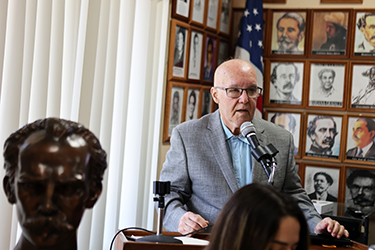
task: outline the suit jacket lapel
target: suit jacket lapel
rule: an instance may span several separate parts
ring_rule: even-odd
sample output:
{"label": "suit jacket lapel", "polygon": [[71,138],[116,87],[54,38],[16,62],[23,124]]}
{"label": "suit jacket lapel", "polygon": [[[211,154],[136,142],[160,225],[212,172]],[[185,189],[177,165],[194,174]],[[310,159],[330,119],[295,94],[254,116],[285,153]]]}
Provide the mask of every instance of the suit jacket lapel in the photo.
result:
{"label": "suit jacket lapel", "polygon": [[218,109],[210,118],[207,125],[207,129],[206,138],[213,154],[222,172],[227,183],[232,191],[235,192],[238,188],[237,182],[234,174],[232,165],[230,157],[228,152],[223,129],[221,123]]}

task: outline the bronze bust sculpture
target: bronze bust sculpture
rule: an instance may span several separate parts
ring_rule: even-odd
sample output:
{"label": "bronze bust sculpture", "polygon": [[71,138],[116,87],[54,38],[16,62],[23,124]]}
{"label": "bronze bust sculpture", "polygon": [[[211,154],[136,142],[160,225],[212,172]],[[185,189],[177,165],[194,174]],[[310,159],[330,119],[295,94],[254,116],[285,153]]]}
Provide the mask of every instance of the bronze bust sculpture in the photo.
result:
{"label": "bronze bust sculpture", "polygon": [[16,205],[18,219],[22,228],[22,234],[14,250],[61,249],[77,249],[77,229],[86,208],[92,208],[101,194],[103,174],[107,166],[106,154],[95,135],[78,123],[57,118],[46,118],[26,125],[10,135],[4,143],[4,166],[6,173],[3,182],[3,187],[9,202]]}

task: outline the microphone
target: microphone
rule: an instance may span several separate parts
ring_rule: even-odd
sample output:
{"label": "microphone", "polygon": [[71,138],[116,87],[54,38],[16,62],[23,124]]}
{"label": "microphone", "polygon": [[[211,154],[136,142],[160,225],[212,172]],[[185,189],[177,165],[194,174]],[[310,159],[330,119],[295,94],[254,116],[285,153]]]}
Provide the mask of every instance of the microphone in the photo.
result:
{"label": "microphone", "polygon": [[255,149],[259,146],[258,138],[257,140],[256,134],[256,130],[252,122],[245,122],[241,125],[240,130],[242,135],[246,138],[254,150]]}
{"label": "microphone", "polygon": [[[279,151],[271,144],[265,146],[261,146],[256,136],[256,130],[252,122],[244,122],[240,128],[241,134],[247,139],[250,144],[252,148],[251,152],[255,159],[260,162],[269,178],[269,184],[273,185],[274,171],[275,173],[276,160],[274,157]],[[272,168],[271,173],[269,172],[268,168]]]}

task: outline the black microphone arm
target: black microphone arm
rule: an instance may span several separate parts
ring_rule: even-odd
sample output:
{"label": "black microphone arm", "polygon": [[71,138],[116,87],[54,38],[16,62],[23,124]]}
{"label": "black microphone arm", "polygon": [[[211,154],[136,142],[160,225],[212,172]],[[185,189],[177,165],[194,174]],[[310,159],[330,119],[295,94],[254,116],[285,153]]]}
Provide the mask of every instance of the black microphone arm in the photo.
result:
{"label": "black microphone arm", "polygon": [[261,146],[258,141],[256,135],[256,131],[253,123],[249,122],[245,122],[240,126],[241,134],[246,137],[250,144],[252,148],[252,154],[255,159],[260,162],[266,173],[268,177],[268,184],[273,185],[274,179],[274,175],[277,164],[276,160],[274,156],[279,152],[271,143],[266,146]]}

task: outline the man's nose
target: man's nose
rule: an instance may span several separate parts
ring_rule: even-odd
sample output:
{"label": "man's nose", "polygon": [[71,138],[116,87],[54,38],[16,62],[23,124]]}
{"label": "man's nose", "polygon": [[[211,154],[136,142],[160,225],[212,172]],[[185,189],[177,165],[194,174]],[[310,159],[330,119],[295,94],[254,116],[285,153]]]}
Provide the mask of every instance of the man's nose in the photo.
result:
{"label": "man's nose", "polygon": [[243,91],[240,97],[239,96],[239,101],[245,103],[247,103],[249,100],[249,98],[246,90],[243,90]]}
{"label": "man's nose", "polygon": [[46,189],[45,192],[44,199],[40,207],[40,211],[45,214],[49,214],[53,213],[56,209],[54,202],[54,194],[55,188],[53,184],[48,184]]}

